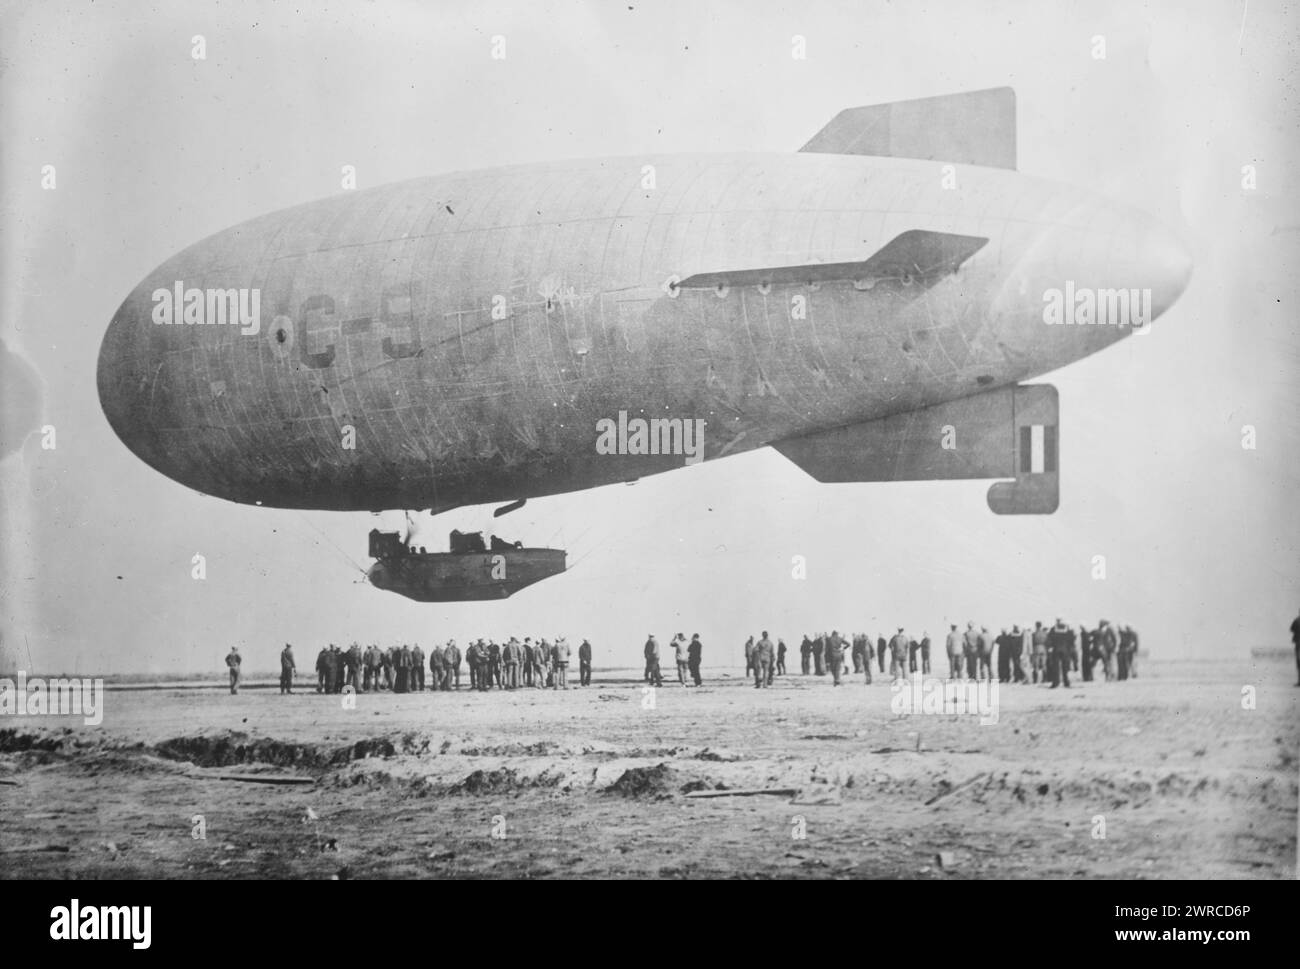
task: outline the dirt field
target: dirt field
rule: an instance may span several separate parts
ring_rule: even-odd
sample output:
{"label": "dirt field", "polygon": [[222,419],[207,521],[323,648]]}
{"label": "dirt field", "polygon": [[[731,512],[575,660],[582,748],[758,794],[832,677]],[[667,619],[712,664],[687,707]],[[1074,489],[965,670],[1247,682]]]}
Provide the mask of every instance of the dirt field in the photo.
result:
{"label": "dirt field", "polygon": [[[0,717],[0,876],[94,879],[108,877],[221,878],[557,877],[968,878],[976,877],[1295,878],[1300,694],[1290,662],[1263,660],[1231,664],[1146,663],[1137,681],[1062,689],[1004,687],[998,724],[981,726],[976,716],[891,714],[889,685],[793,676],[760,693],[733,672],[710,671],[704,689],[661,688],[646,709],[638,670],[601,673],[587,690],[360,696],[349,710],[340,698],[247,687],[234,698],[223,689],[108,690],[103,724],[86,728],[78,718]],[[307,777],[308,784],[276,785],[217,779],[234,774]],[[688,791],[787,788],[795,793],[692,798]],[[1246,684],[1256,687],[1255,710],[1241,706]],[[195,838],[194,815],[202,815],[205,838]]]}

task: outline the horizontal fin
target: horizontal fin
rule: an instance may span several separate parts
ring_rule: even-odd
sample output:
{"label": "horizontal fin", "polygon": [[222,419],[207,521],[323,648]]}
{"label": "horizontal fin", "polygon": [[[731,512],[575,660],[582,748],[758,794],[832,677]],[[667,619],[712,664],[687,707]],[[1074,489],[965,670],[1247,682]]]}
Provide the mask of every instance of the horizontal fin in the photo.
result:
{"label": "horizontal fin", "polygon": [[1016,107],[1014,90],[1010,86],[871,106],[849,108],[840,112],[799,151],[814,153],[848,154],[932,160],[1010,169],[1016,169]]}
{"label": "horizontal fin", "polygon": [[818,481],[826,483],[1010,478],[991,485],[987,497],[990,509],[999,514],[1051,514],[1059,504],[1059,406],[1056,388],[1048,384],[1011,386],[866,423],[837,428],[779,442],[773,447]]}
{"label": "horizontal fin", "polygon": [[711,289],[727,286],[807,284],[811,282],[900,280],[906,283],[916,281],[929,284],[951,273],[988,242],[988,238],[922,230],[907,230],[896,237],[866,260],[840,263],[816,263],[794,266],[743,269],[696,274],[676,284],[683,289]]}

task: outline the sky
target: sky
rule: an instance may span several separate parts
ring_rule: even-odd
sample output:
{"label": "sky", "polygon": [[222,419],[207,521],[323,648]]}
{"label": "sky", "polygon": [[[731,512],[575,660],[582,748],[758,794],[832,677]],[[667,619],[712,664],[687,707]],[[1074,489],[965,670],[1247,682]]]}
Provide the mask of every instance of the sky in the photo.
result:
{"label": "sky", "polygon": [[[765,629],[792,645],[807,631],[927,632],[939,642],[949,622],[1005,626],[1039,620],[1131,622],[1155,657],[1211,659],[1285,645],[1300,601],[1300,469],[1297,192],[1296,10],[1283,4],[1046,2],[893,4],[876,2],[460,3],[40,3],[0,5],[0,671],[221,673],[221,656],[239,643],[249,670],[271,670],[284,641],[311,655],[326,642],[422,643],[529,635],[591,640],[597,665],[636,665],[645,636],[701,633],[707,663],[739,663],[744,639]],[[355,165],[359,188],[434,173],[567,158],[700,151],[794,151],[842,108],[1005,85],[1017,90],[1019,170],[1096,191],[1155,215],[1185,238],[1196,263],[1188,290],[1151,332],[1037,379],[1060,388],[1062,504],[1054,516],[994,516],[984,503],[988,482],[819,485],[770,448],[589,492],[535,500],[500,523],[507,537],[569,549],[569,571],[498,603],[418,604],[364,583],[370,513],[313,513],[240,506],[188,490],[138,461],[114,435],[98,404],[95,373],[100,340],[116,307],[151,269],[185,246],[245,219],[339,192],[341,166]],[[431,528],[479,527],[483,508],[440,515]],[[192,578],[193,555],[206,557],[206,579]],[[493,37],[505,38],[505,58],[492,59]],[[806,58],[792,57],[794,36],[805,38]]]}

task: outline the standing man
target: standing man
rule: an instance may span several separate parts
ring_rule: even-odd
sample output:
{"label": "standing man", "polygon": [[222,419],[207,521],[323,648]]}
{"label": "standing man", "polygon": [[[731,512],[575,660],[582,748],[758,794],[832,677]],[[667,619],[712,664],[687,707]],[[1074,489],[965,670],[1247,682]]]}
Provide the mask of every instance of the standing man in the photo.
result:
{"label": "standing man", "polygon": [[997,670],[997,678],[1000,683],[1010,683],[1011,675],[1010,669],[1011,665],[1010,635],[1004,626],[996,639],[996,643],[998,647]]}
{"label": "standing man", "polygon": [[240,675],[240,668],[242,660],[238,652],[237,646],[232,646],[231,652],[227,656],[225,660],[229,672],[230,692],[232,695],[237,694]]}
{"label": "standing man", "polygon": [[580,673],[580,685],[585,687],[590,685],[591,681],[592,661],[592,647],[588,640],[584,639],[578,650]]}
{"label": "standing man", "polygon": [[1099,623],[1097,634],[1094,638],[1094,642],[1100,639],[1099,645],[1105,680],[1109,683],[1115,679],[1115,656],[1119,646],[1119,640],[1114,627],[1107,620],[1103,619]]}
{"label": "standing man", "polygon": [[660,648],[653,634],[650,634],[644,648],[646,664],[646,673],[648,682],[655,687],[662,687],[663,683],[660,668]]}
{"label": "standing man", "polygon": [[502,648],[501,656],[504,669],[505,688],[512,691],[518,688],[520,680],[519,674],[521,658],[521,650],[516,638],[512,636]]}
{"label": "standing man", "polygon": [[863,651],[865,638],[861,633],[852,635],[852,640],[851,658],[853,666],[853,671],[855,674],[860,673],[863,660]]}
{"label": "standing man", "polygon": [[995,639],[989,631],[988,627],[982,627],[977,640],[979,652],[979,665],[982,678],[991,682],[994,676],[993,659],[993,651],[995,643]]}
{"label": "standing man", "polygon": [[465,655],[469,670],[471,690],[479,690],[479,685],[480,668],[479,647],[472,640],[467,647]]}
{"label": "standing man", "polygon": [[438,647],[436,643],[430,647],[429,656],[429,662],[431,690],[435,692],[445,689],[446,670],[444,650]]}
{"label": "standing man", "polygon": [[820,676],[824,676],[826,671],[825,666],[825,654],[826,644],[824,635],[820,634],[814,638],[812,645],[812,653],[814,661],[815,671],[815,675]]}
{"label": "standing man", "polygon": [[702,686],[701,669],[702,645],[698,632],[693,636],[688,648],[688,665],[694,686],[698,687]]}
{"label": "standing man", "polygon": [[813,645],[809,638],[805,633],[800,647],[801,655],[801,669],[802,675],[809,675],[811,667],[811,660]]}
{"label": "standing man", "polygon": [[444,650],[443,658],[445,671],[444,688],[450,690],[454,681],[454,688],[458,691],[460,687],[460,675],[461,653],[454,639],[450,639]]}
{"label": "standing man", "polygon": [[825,655],[833,680],[834,687],[840,685],[843,662],[844,645],[836,629],[831,631],[830,636],[826,638],[825,647]]}
{"label": "standing man", "polygon": [[365,649],[363,656],[363,690],[368,693],[377,687],[376,679],[378,651],[376,645],[372,644]]}
{"label": "standing man", "polygon": [[746,642],[744,647],[745,663],[745,675],[748,676],[754,668],[754,652],[755,648],[754,637],[751,635]]}
{"label": "standing man", "polygon": [[567,669],[570,658],[570,648],[564,636],[558,636],[553,650],[555,670],[555,689],[567,689]]}
{"label": "standing man", "polygon": [[550,652],[545,640],[540,639],[533,647],[534,683],[534,688],[545,688],[549,676]]}
{"label": "standing man", "polygon": [[346,655],[347,681],[352,687],[354,692],[361,692],[361,680],[362,658],[360,646],[355,640],[351,645]]}
{"label": "standing man", "polygon": [[877,638],[876,649],[879,671],[881,674],[885,674],[884,658],[889,645],[884,635]]}
{"label": "standing man", "polygon": [[689,661],[689,651],[687,641],[683,633],[679,632],[674,638],[671,643],[674,648],[676,668],[680,684],[685,688],[687,684]]}
{"label": "standing man", "polygon": [[1022,659],[1026,637],[1020,626],[1015,623],[1009,636],[1007,648],[1009,653],[1012,678],[1013,683],[1019,684],[1027,682],[1027,678],[1023,668]]}
{"label": "standing man", "polygon": [[923,637],[920,646],[922,665],[922,670],[923,675],[929,675],[931,672],[931,641],[927,631],[923,633]]}
{"label": "standing man", "polygon": [[775,672],[780,675],[787,675],[785,658],[787,653],[787,647],[783,640],[779,638],[777,644],[777,654]]}
{"label": "standing man", "polygon": [[891,678],[895,681],[901,680],[905,681],[909,679],[908,674],[908,666],[910,655],[910,640],[905,634],[903,627],[898,627],[897,632],[890,642],[891,660]]}
{"label": "standing man", "polygon": [[413,682],[413,690],[417,692],[423,692],[425,688],[424,662],[425,658],[424,653],[418,643],[413,646],[411,653],[411,674]]}
{"label": "standing man", "polygon": [[774,647],[768,636],[768,632],[764,630],[758,643],[753,647],[752,656],[752,662],[755,678],[755,688],[766,688],[770,683],[770,676],[774,655]]}
{"label": "standing man", "polygon": [[1036,621],[1034,630],[1031,639],[1031,651],[1032,679],[1035,684],[1046,681],[1046,667],[1048,636],[1048,630],[1044,628],[1041,621]]}
{"label": "standing man", "polygon": [[950,631],[946,639],[946,648],[949,664],[949,681],[958,681],[962,680],[963,652],[963,637],[957,630],[957,626],[954,622],[950,627]]}
{"label": "standing man", "polygon": [[316,665],[316,669],[318,677],[317,693],[322,694],[327,693],[328,683],[328,648],[323,648],[318,654]]}
{"label": "standing man", "polygon": [[975,630],[973,621],[968,621],[967,628],[964,634],[963,643],[963,654],[965,658],[967,667],[967,679],[973,681],[978,680],[979,664],[979,632]]}
{"label": "standing man", "polygon": [[286,643],[280,655],[281,668],[280,685],[280,691],[282,695],[292,693],[293,678],[296,667],[291,645]]}
{"label": "standing man", "polygon": [[1069,680],[1070,660],[1075,648],[1075,632],[1058,617],[1056,623],[1048,634],[1048,643],[1052,673],[1052,681],[1051,688],[1058,688],[1063,677],[1066,689],[1072,687]]}
{"label": "standing man", "polygon": [[394,647],[385,647],[381,655],[381,665],[383,673],[384,688],[392,692],[395,687],[395,678],[394,674],[395,664]]}

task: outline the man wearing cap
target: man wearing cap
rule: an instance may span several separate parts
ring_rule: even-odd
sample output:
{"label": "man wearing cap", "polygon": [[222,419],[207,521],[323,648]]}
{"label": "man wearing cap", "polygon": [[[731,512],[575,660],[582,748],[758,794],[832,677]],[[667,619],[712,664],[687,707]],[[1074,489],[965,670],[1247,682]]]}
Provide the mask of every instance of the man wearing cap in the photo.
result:
{"label": "man wearing cap", "polygon": [[280,655],[281,668],[280,685],[280,691],[282,695],[292,693],[293,676],[296,667],[291,645],[286,643]]}
{"label": "man wearing cap", "polygon": [[670,643],[674,647],[676,670],[680,684],[685,688],[687,683],[689,660],[688,643],[683,633],[679,632]]}
{"label": "man wearing cap", "polygon": [[1032,680],[1035,684],[1046,681],[1047,677],[1046,665],[1047,659],[1048,630],[1044,628],[1041,621],[1036,621],[1031,637],[1031,654]]}
{"label": "man wearing cap", "polygon": [[1049,631],[1048,640],[1052,681],[1051,688],[1057,688],[1060,684],[1061,679],[1064,679],[1064,684],[1067,689],[1071,687],[1069,676],[1071,655],[1075,648],[1075,632],[1058,617],[1055,626]]}
{"label": "man wearing cap", "polygon": [[231,652],[226,657],[225,662],[228,667],[229,672],[230,690],[231,695],[237,694],[240,675],[240,667],[242,660],[238,652],[237,646],[232,646]]}
{"label": "man wearing cap", "polygon": [[845,645],[837,630],[832,630],[831,634],[825,639],[825,656],[826,664],[833,678],[833,685],[840,685],[844,661],[844,651]]}
{"label": "man wearing cap", "polygon": [[554,679],[555,689],[567,689],[567,669],[570,659],[570,648],[564,636],[558,636],[552,651],[554,667]]}
{"label": "man wearing cap", "polygon": [[769,676],[774,654],[774,647],[768,636],[768,632],[764,630],[760,639],[753,647],[751,657],[755,680],[755,688],[767,688],[769,681]]}
{"label": "man wearing cap", "polygon": [[580,686],[589,686],[591,682],[592,658],[592,647],[588,640],[584,639],[578,650],[580,679]]}
{"label": "man wearing cap", "polygon": [[910,656],[910,640],[906,635],[903,627],[898,627],[897,632],[890,642],[891,662],[891,680],[908,680],[908,664]]}
{"label": "man wearing cap", "polygon": [[663,683],[660,668],[660,648],[653,634],[650,634],[644,648],[647,681],[653,686],[661,687]]}
{"label": "man wearing cap", "polygon": [[699,634],[695,633],[688,647],[688,663],[689,671],[693,680],[694,686],[698,687],[702,685],[701,671],[702,645]]}
{"label": "man wearing cap", "polygon": [[460,676],[461,652],[454,639],[449,640],[443,652],[444,676],[443,689],[448,690],[452,689],[459,690],[460,686]]}
{"label": "man wearing cap", "polygon": [[946,639],[946,648],[949,664],[949,681],[959,681],[963,679],[963,647],[964,639],[957,629],[957,624],[952,623]]}

